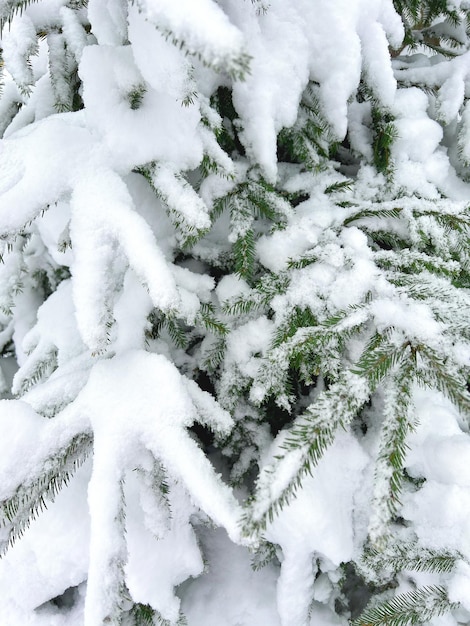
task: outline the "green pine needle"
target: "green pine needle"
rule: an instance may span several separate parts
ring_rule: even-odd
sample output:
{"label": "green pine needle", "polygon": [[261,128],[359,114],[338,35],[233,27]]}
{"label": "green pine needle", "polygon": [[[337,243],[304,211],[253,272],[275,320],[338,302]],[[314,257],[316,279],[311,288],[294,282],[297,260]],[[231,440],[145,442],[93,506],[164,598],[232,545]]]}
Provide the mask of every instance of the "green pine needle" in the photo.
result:
{"label": "green pine needle", "polygon": [[0,525],[6,529],[7,539],[0,544],[0,553],[4,552],[15,543],[16,539],[21,537],[30,524],[47,506],[47,502],[53,502],[61,489],[68,484],[71,477],[83,463],[91,451],[92,443],[91,434],[83,433],[74,437],[67,446],[56,455],[46,460],[43,465],[45,471],[19,486],[14,494],[0,503]]}
{"label": "green pine needle", "polygon": [[434,617],[441,615],[453,609],[457,608],[457,604],[450,602],[445,588],[441,586],[428,586],[396,596],[390,600],[367,609],[356,619],[352,622],[352,626],[411,626],[425,623]]}

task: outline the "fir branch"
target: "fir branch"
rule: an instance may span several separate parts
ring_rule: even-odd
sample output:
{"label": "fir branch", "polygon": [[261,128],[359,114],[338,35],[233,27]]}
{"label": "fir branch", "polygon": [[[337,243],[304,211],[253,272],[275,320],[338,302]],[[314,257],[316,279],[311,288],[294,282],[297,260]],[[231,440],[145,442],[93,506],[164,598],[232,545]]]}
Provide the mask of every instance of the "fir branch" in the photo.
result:
{"label": "fir branch", "polygon": [[420,285],[419,275],[425,271],[433,275],[442,275],[451,278],[456,278],[462,270],[462,266],[458,261],[445,259],[423,252],[415,250],[400,250],[399,253],[393,250],[381,250],[374,253],[374,259],[377,265],[386,270],[391,270],[388,276],[391,282],[395,284],[399,284],[399,278],[402,272],[406,275],[413,275],[413,284]]}
{"label": "fir branch", "polygon": [[389,231],[384,228],[372,228],[368,226],[361,227],[361,230],[368,236],[372,243],[372,249],[399,250],[403,250],[409,248],[410,243],[408,234],[404,235]]}
{"label": "fir branch", "polygon": [[446,550],[438,551],[423,547],[415,541],[403,544],[394,542],[392,547],[380,550],[371,546],[367,547],[364,554],[364,561],[375,570],[385,569],[396,574],[405,571],[425,572],[445,574],[449,573],[455,568],[457,561],[463,558],[459,553],[453,552]]}
{"label": "fir branch", "polygon": [[211,218],[209,210],[200,196],[180,172],[176,172],[169,166],[152,162],[144,166],[138,167],[136,171],[144,176],[157,196],[165,205],[169,217],[177,230],[181,240],[181,247],[186,248],[192,247],[210,230]]}
{"label": "fir branch", "polygon": [[45,379],[49,377],[57,368],[58,364],[58,352],[56,346],[51,346],[46,353],[31,366],[27,363],[18,371],[14,379],[13,392],[16,396],[21,396]]}
{"label": "fir branch", "polygon": [[251,0],[251,2],[256,8],[258,14],[266,14],[269,9],[270,5],[268,1],[266,0]]}
{"label": "fir branch", "polygon": [[293,337],[300,328],[312,327],[316,328],[320,325],[317,319],[308,308],[302,308],[295,306],[284,321],[278,327],[274,339],[272,343],[272,347],[275,348],[286,342],[289,338]]}
{"label": "fir branch", "polygon": [[470,229],[470,219],[468,206],[463,213],[451,213],[436,209],[437,210],[428,210],[416,212],[415,216],[430,216],[440,225],[451,231],[461,234],[466,234]]}
{"label": "fir branch", "polygon": [[155,626],[156,622],[155,610],[149,605],[145,605],[140,603],[135,603],[129,613],[129,617],[131,621],[132,626]]}
{"label": "fir branch", "polygon": [[408,447],[406,441],[408,434],[414,429],[414,419],[412,395],[413,371],[413,363],[408,361],[397,373],[386,381],[384,397],[384,419],[381,429],[379,448],[375,469],[374,492],[372,503],[372,513],[369,525],[369,535],[373,546],[383,543],[388,532],[388,527],[390,522],[396,514],[400,503],[400,495],[403,479],[403,468]]}
{"label": "fir branch", "polygon": [[228,328],[226,324],[217,319],[214,305],[209,302],[205,303],[202,303],[196,317],[196,321],[204,326],[210,332],[217,335],[224,336],[228,334]]}
{"label": "fir branch", "polygon": [[248,294],[244,294],[236,298],[224,302],[222,309],[224,314],[236,317],[267,308],[275,296],[285,292],[289,283],[289,279],[287,275],[283,273],[277,274],[266,273],[260,279],[254,287]]}
{"label": "fir branch", "polygon": [[187,55],[197,58],[202,64],[218,73],[226,73],[234,80],[243,81],[250,72],[251,55],[241,50],[238,54],[226,54],[224,58],[220,59],[215,54],[211,54],[210,48],[205,49],[204,47],[197,49],[191,46],[176,33],[169,28],[156,24],[155,25],[165,39],[181,50]]}
{"label": "fir branch", "polygon": [[289,259],[287,266],[289,270],[303,269],[316,262],[320,259],[318,256],[312,252],[308,252],[297,259]]}
{"label": "fir branch", "polygon": [[225,356],[226,350],[226,341],[224,337],[222,337],[215,341],[211,348],[204,351],[204,357],[202,363],[202,369],[209,373],[214,373],[222,363]]}
{"label": "fir branch", "polygon": [[271,543],[266,541],[262,541],[255,552],[252,557],[251,566],[254,571],[259,571],[271,562],[276,558],[276,547]]}
{"label": "fir branch", "polygon": [[470,416],[470,395],[467,390],[468,371],[466,373],[460,368],[455,365],[450,358],[441,355],[435,350],[428,346],[420,345],[414,348],[414,353],[422,360],[417,365],[415,372],[417,382],[423,386],[437,389],[451,400],[460,410],[466,417]]}
{"label": "fir branch", "polygon": [[[294,423],[281,447],[283,451],[277,458],[273,468],[263,473],[260,477],[251,507],[252,513],[247,513],[244,519],[246,534],[257,533],[266,526],[290,499],[301,486],[303,477],[311,472],[334,439],[336,431],[339,426],[346,428],[384,377],[402,361],[409,350],[408,343],[398,346],[391,344],[386,336],[377,333],[365,348],[361,356],[353,368],[340,374],[337,381],[326,391],[321,393],[317,398]],[[274,495],[270,494],[270,482],[274,481],[276,473],[289,456],[296,459],[296,468],[280,492]],[[276,352],[276,358],[272,358],[272,362],[278,368],[269,370],[274,377],[270,383],[263,368],[260,376],[268,386],[279,393],[274,382],[279,378],[285,380],[283,373],[287,367]],[[403,460],[397,454],[396,465]]]}
{"label": "fir branch", "polygon": [[171,339],[177,348],[186,349],[188,344],[188,339],[180,321],[176,317],[167,315],[164,319],[165,327]]}
{"label": "fir branch", "polygon": [[374,164],[378,172],[385,174],[389,176],[393,168],[391,153],[391,147],[398,135],[396,128],[394,124],[394,119],[392,114],[386,111],[382,110],[377,106],[372,106],[373,148]]}
{"label": "fir branch", "polygon": [[391,219],[398,219],[401,215],[403,209],[398,207],[388,208],[383,208],[380,207],[376,208],[370,208],[362,209],[353,213],[349,217],[344,220],[343,224],[347,226],[356,221],[371,218],[377,218],[382,219],[386,218]]}
{"label": "fir branch", "polygon": [[291,127],[282,129],[278,137],[278,151],[280,155],[280,160],[302,164],[306,168],[313,171],[320,171],[324,169],[334,142],[333,134],[322,113],[319,99],[311,82],[304,92],[295,124]]}
{"label": "fir branch", "polygon": [[330,185],[325,189],[324,193],[328,195],[344,191],[352,191],[352,189],[354,184],[353,180],[348,179],[346,180],[338,181]]}
{"label": "fir branch", "polygon": [[24,532],[43,509],[47,508],[47,502],[53,502],[62,487],[67,485],[72,476],[83,463],[91,451],[92,443],[91,433],[82,433],[74,436],[66,446],[43,462],[43,472],[21,484],[11,496],[0,503],[0,528],[7,539],[0,544],[0,552],[4,553]]}
{"label": "fir branch", "polygon": [[261,397],[259,389],[263,390],[262,398],[270,393],[275,396],[278,405],[290,410],[291,394],[289,387],[290,381],[287,371],[292,368],[306,384],[312,384],[315,377],[322,373],[326,375],[332,380],[337,379],[343,366],[344,351],[347,340],[361,332],[368,318],[367,308],[361,305],[340,312],[319,324],[309,309],[295,308],[279,326],[273,340],[271,348],[260,368],[255,382],[259,402]]}
{"label": "fir branch", "polygon": [[2,0],[0,3],[0,33],[6,24],[10,24],[13,19],[17,13],[21,15],[26,8],[31,4],[39,1],[37,0]]}
{"label": "fir branch", "polygon": [[379,382],[410,353],[410,345],[406,342],[398,346],[390,341],[390,337],[392,329],[383,334],[376,332],[364,350],[360,358],[356,363],[352,370],[356,374],[364,377],[368,380],[371,387],[375,389]]}
{"label": "fir branch", "polygon": [[255,238],[253,229],[248,229],[243,235],[238,237],[233,246],[233,250],[235,271],[239,276],[248,280],[252,278],[254,272],[255,256]]}
{"label": "fir branch", "polygon": [[457,603],[453,603],[449,600],[446,589],[441,586],[429,586],[401,594],[381,604],[368,608],[356,619],[352,622],[352,626],[411,626],[425,623],[434,618],[458,607]]}
{"label": "fir branch", "polygon": [[[99,592],[101,596],[100,600],[104,601],[102,606],[106,607],[107,613],[104,617],[103,624],[109,624],[112,626],[121,626],[125,606],[131,598],[125,579],[126,551],[125,535],[126,529],[126,502],[124,494],[124,489],[125,481],[122,476],[118,483],[119,493],[120,497],[116,509],[116,513],[113,521],[119,536],[119,542],[114,541],[111,551],[108,549],[105,577],[99,583]],[[90,559],[96,558],[96,553],[91,553]],[[91,583],[90,578],[88,580],[88,587]]]}
{"label": "fir branch", "polygon": [[176,622],[163,618],[159,611],[158,611],[147,604],[135,603],[127,614],[129,621],[124,622],[130,626],[187,626],[187,619],[181,612]]}
{"label": "fir branch", "polygon": [[139,84],[134,87],[128,92],[126,97],[130,107],[133,111],[139,109],[142,105],[143,99],[147,90],[146,85],[144,84]]}
{"label": "fir branch", "polygon": [[148,324],[145,330],[145,335],[146,341],[158,339],[163,328],[165,324],[164,316],[160,312],[158,309],[153,309],[147,317]]}
{"label": "fir branch", "polygon": [[272,466],[267,467],[260,473],[254,494],[243,517],[243,531],[246,536],[258,535],[274,518],[291,499],[302,486],[302,481],[305,476],[311,473],[333,441],[338,427],[346,428],[369,398],[370,390],[365,380],[350,372],[344,372],[340,380],[319,396],[294,423],[280,447],[280,451]]}

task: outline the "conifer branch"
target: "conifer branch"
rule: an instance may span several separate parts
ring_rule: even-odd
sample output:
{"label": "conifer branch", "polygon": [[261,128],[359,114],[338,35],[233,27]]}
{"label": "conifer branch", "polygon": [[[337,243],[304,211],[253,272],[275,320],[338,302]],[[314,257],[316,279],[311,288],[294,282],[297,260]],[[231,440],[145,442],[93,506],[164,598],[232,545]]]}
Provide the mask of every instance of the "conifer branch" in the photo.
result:
{"label": "conifer branch", "polygon": [[38,0],[1,0],[0,5],[0,33],[6,24],[10,24],[15,15],[19,14],[21,15],[26,8],[31,4],[38,2]]}
{"label": "conifer branch", "polygon": [[75,472],[83,463],[91,451],[92,443],[92,436],[86,432],[73,437],[68,444],[54,455],[45,460],[43,466],[43,472],[31,478],[26,482],[20,485],[10,497],[0,503],[0,553],[6,552],[24,532],[41,511],[47,508],[47,502],[53,502],[61,489],[66,486]]}
{"label": "conifer branch", "polygon": [[470,394],[466,391],[468,373],[454,364],[451,359],[440,354],[429,346],[420,345],[414,350],[421,361],[417,366],[415,373],[417,382],[423,386],[428,387],[432,387],[440,391],[452,401],[468,419],[470,415]]}
{"label": "conifer branch", "polygon": [[406,454],[408,448],[406,440],[408,435],[414,426],[414,409],[412,397],[413,371],[413,362],[407,361],[396,374],[388,379],[385,384],[384,403],[384,421],[382,425],[378,454],[375,469],[374,495],[372,502],[372,513],[369,525],[369,536],[373,545],[379,545],[383,543],[388,533],[388,526],[398,510],[403,479],[403,470]]}
{"label": "conifer branch", "polygon": [[246,315],[252,312],[265,310],[270,304],[272,300],[275,296],[284,292],[287,288],[289,281],[287,275],[282,273],[278,274],[265,273],[260,279],[249,293],[224,302],[222,309],[225,315],[235,316]]}
{"label": "conifer branch", "polygon": [[410,626],[422,624],[457,607],[457,604],[450,601],[445,588],[441,586],[428,586],[396,596],[390,600],[376,606],[366,609],[359,617],[352,622],[352,626]]}
{"label": "conifer branch", "polygon": [[365,551],[364,558],[365,562],[377,571],[384,569],[392,572],[396,574],[405,571],[426,572],[433,573],[448,574],[455,568],[457,561],[461,559],[463,555],[446,550],[442,550],[438,551],[422,547],[417,541],[401,544],[394,541],[393,546],[382,549],[377,549],[371,546],[367,547]]}
{"label": "conifer branch", "polygon": [[370,389],[365,380],[349,372],[345,372],[340,380],[319,396],[294,423],[284,440],[272,465],[262,470],[258,479],[254,496],[244,516],[243,523],[244,532],[247,536],[258,535],[288,503],[302,487],[302,481],[305,476],[312,474],[314,467],[318,464],[324,453],[334,440],[338,427],[347,428],[350,423],[369,398]]}

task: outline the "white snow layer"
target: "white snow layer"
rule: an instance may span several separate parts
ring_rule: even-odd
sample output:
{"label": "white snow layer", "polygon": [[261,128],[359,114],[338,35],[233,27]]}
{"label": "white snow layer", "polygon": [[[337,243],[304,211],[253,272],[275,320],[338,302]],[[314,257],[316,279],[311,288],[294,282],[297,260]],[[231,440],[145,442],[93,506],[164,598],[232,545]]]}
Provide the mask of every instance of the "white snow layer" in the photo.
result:
{"label": "white snow layer", "polygon": [[[12,568],[27,568],[22,579],[16,580],[9,594],[10,601],[22,608],[21,595],[29,581],[34,577],[28,606],[31,610],[50,598],[49,591],[60,594],[69,587],[79,585],[88,576],[85,621],[86,626],[100,625],[111,612],[119,589],[119,562],[125,567],[125,581],[136,600],[153,606],[167,619],[174,620],[178,618],[179,601],[173,592],[173,587],[202,571],[202,561],[189,519],[198,507],[217,524],[225,527],[232,541],[240,544],[240,508],[231,491],[216,473],[210,462],[186,430],[196,419],[219,433],[228,433],[233,421],[208,393],[201,391],[195,383],[181,376],[176,368],[164,356],[138,351],[133,351],[95,365],[85,386],[73,404],[52,420],[40,416],[25,402],[14,400],[0,401],[0,418],[5,436],[0,443],[1,498],[9,497],[20,483],[42,472],[46,458],[65,446],[77,433],[93,430],[94,440],[93,466],[88,488],[88,503],[91,525],[88,531],[88,514],[79,499],[65,517],[61,502],[66,508],[76,492],[65,490],[51,507],[51,514],[57,521],[57,544],[52,552],[43,546],[51,541],[46,531],[52,519],[46,516],[34,523],[26,541],[19,542],[0,563],[0,581],[10,575]],[[153,523],[162,513],[147,498],[143,517],[135,503],[137,477],[127,475],[140,467],[144,471],[157,462],[169,476],[171,519],[168,527]],[[82,552],[71,569],[68,559],[75,556],[70,550],[71,517],[80,505],[81,514],[75,513],[85,526],[72,542]],[[119,510],[129,510],[126,524],[128,539],[122,533]],[[54,568],[41,565],[40,559],[53,558]],[[113,562],[116,569],[110,579],[106,573]],[[19,453],[24,460],[20,469],[17,463]],[[89,557],[82,550],[89,543]],[[68,553],[65,560],[60,558],[59,552]],[[153,536],[158,526],[160,539]],[[156,566],[161,575],[152,574]]]}
{"label": "white snow layer", "polygon": [[402,26],[390,0],[342,0],[327,4],[319,0],[271,1],[269,11],[260,16],[253,11],[250,18],[244,5],[232,0],[226,0],[225,4],[229,15],[245,36],[247,51],[252,57],[249,74],[244,81],[235,82],[233,89],[234,103],[242,122],[243,131],[241,137],[249,153],[261,166],[267,179],[274,180],[277,174],[276,153],[276,137],[281,128],[292,126],[295,121],[300,98],[309,80],[318,82],[322,112],[336,137],[342,140],[346,134],[348,99],[356,92],[363,69],[375,94],[387,104],[392,105],[396,88],[388,51],[389,40],[393,44],[402,39]]}
{"label": "white snow layer", "polygon": [[356,495],[363,486],[363,472],[368,462],[368,458],[352,435],[339,431],[334,442],[327,450],[314,470],[313,477],[304,478],[301,488],[289,506],[284,507],[268,526],[265,538],[282,548],[283,557],[280,576],[277,585],[277,597],[279,614],[283,626],[303,626],[309,623],[309,609],[314,587],[314,579],[316,572],[315,559],[320,558],[331,564],[332,570],[341,563],[352,560],[364,537],[358,537],[354,522],[353,515]]}

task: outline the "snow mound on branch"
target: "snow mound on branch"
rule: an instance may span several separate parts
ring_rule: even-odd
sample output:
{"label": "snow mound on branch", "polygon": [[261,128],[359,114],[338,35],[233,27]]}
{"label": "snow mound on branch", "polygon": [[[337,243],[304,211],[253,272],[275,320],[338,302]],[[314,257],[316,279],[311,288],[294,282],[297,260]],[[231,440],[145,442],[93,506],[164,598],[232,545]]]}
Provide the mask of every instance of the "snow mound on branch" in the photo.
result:
{"label": "snow mound on branch", "polygon": [[[339,431],[334,442],[326,451],[316,467],[312,471],[313,476],[304,478],[301,487],[289,504],[284,506],[272,522],[268,524],[265,536],[272,543],[281,547],[283,555],[277,593],[278,610],[283,626],[297,626],[306,622],[314,586],[315,569],[314,558],[321,558],[334,569],[340,564],[352,560],[360,548],[360,543],[365,537],[355,536],[356,530],[354,520],[357,495],[363,486],[363,472],[370,461],[355,438],[349,433]],[[329,568],[325,564],[323,571]]]}
{"label": "snow mound on branch", "polygon": [[[140,351],[131,351],[119,357],[99,362],[92,371],[88,383],[75,402],[90,418],[94,435],[94,459],[92,476],[89,487],[89,502],[91,518],[90,565],[85,613],[87,624],[98,624],[112,613],[119,586],[119,570],[108,576],[111,565],[125,562],[128,548],[119,523],[123,501],[122,484],[128,471],[140,466],[149,452],[173,480],[181,482],[190,499],[218,524],[224,526],[233,541],[240,542],[239,521],[241,510],[229,487],[224,484],[205,455],[186,430],[197,420],[220,434],[227,434],[233,424],[231,418],[208,393],[200,390],[196,383],[180,375],[177,369],[164,356]],[[131,558],[127,572],[130,586],[145,603],[151,603],[166,619],[177,620],[179,604],[172,592],[171,586],[200,571],[199,559],[195,556],[194,537],[187,526],[192,507],[176,505],[176,510],[184,511],[185,520],[175,526],[176,539],[184,539],[187,555],[165,580],[166,590],[146,594],[135,580],[136,564]],[[145,534],[131,542],[136,550],[145,551],[142,542],[147,542]],[[131,527],[139,524],[134,515],[130,522]],[[165,546],[161,545],[156,551],[165,554]]]}
{"label": "snow mound on branch", "polygon": [[342,141],[346,133],[348,101],[357,89],[363,70],[367,81],[377,98],[387,105],[392,105],[396,88],[388,50],[389,42],[397,46],[403,37],[403,26],[390,1],[361,0],[354,2],[342,0],[326,4],[320,0],[295,0],[291,2],[272,0],[266,14],[257,15],[253,8],[249,17],[246,5],[231,0],[224,3],[232,21],[244,33],[248,52],[251,57],[250,72],[243,81],[235,82],[233,86],[234,105],[240,117],[243,130],[240,135],[251,157],[260,164],[267,179],[275,180],[277,173],[276,142],[277,133],[284,127],[291,127],[296,119],[301,95],[310,80],[319,83],[320,107],[335,136]]}

